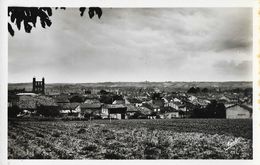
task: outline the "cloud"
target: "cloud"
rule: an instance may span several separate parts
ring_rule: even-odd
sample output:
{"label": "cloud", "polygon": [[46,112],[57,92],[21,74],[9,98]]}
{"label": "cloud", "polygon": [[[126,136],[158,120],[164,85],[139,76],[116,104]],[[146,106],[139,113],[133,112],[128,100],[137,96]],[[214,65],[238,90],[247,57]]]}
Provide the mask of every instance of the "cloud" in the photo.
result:
{"label": "cloud", "polygon": [[[140,9],[135,8],[113,9],[107,8],[103,9],[103,14],[100,20],[96,18],[90,19],[86,15],[80,18],[78,8],[69,8],[64,11],[55,10],[52,17],[53,23],[49,29],[35,28],[29,35],[21,31],[16,33],[15,37],[9,37],[9,81],[30,81],[32,76],[45,76],[49,82],[85,82],[108,81],[164,81],[168,80],[189,81],[203,80],[208,81],[213,80],[212,73],[218,81],[233,80],[252,80],[249,69],[241,75],[237,74],[240,68],[238,66],[228,62],[235,58],[237,64],[247,60],[247,65],[252,65],[251,59],[252,49],[252,11],[248,8],[162,8]],[[220,71],[218,61],[226,62],[230,67],[225,66],[223,71]],[[230,73],[230,77],[222,76],[225,69]]]}
{"label": "cloud", "polygon": [[244,75],[246,77],[251,78],[252,74],[252,62],[250,61],[244,60],[246,61],[234,61],[236,60],[227,61],[221,60],[223,61],[217,61],[214,65],[215,68],[217,72],[226,76],[226,77],[230,77],[236,80],[241,80],[237,78],[240,77],[242,75]]}

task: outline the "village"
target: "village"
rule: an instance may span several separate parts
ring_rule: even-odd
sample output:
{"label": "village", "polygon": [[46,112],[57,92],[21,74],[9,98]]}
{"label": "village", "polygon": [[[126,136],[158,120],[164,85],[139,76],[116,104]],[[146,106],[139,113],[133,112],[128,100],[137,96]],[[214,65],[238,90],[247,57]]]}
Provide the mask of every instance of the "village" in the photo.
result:
{"label": "village", "polygon": [[84,120],[107,119],[111,120],[116,119],[167,119],[190,118],[218,118],[237,119],[252,118],[252,89],[232,89],[223,91],[205,88],[193,87],[186,91],[173,91],[169,92],[156,88],[118,88],[120,87],[96,89],[95,88],[87,89],[81,89],[81,92],[71,93],[65,91],[55,92],[47,92],[44,78],[40,81],[36,81],[36,78],[33,78],[32,87],[32,91],[25,91],[25,89],[14,89],[8,91],[8,116],[12,118],[17,118],[52,117],[71,120]]}

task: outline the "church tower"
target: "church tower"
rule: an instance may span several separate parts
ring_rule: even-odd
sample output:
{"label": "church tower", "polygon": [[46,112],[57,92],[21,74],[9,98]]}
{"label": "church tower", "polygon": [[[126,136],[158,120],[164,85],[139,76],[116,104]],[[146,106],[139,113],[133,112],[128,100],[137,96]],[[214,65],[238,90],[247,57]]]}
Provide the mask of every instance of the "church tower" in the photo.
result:
{"label": "church tower", "polygon": [[38,93],[45,94],[45,80],[43,76],[42,81],[37,81],[35,77],[33,79],[33,87],[32,92],[34,93]]}

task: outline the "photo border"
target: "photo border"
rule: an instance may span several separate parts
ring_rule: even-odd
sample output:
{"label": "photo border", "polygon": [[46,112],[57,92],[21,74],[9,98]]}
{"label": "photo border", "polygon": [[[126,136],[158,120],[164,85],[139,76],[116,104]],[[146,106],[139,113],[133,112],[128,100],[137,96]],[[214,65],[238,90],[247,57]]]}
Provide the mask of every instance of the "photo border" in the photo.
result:
{"label": "photo border", "polygon": [[[61,0],[57,1],[51,0],[37,0],[39,1],[31,0],[8,0],[0,1],[0,19],[1,23],[0,30],[0,55],[0,76],[1,74],[0,83],[0,105],[1,111],[0,124],[1,128],[0,139],[0,164],[8,164],[12,165],[21,164],[44,164],[48,163],[53,164],[60,164],[65,165],[74,163],[79,164],[83,164],[87,163],[94,164],[98,164],[115,165],[124,163],[153,164],[192,164],[219,164],[219,163],[240,165],[241,164],[258,164],[260,161],[260,126],[259,91],[260,85],[259,76],[260,72],[259,67],[259,60],[260,56],[259,49],[260,42],[259,41],[259,23],[260,19],[259,12],[259,1],[255,0],[87,0]],[[181,7],[249,7],[253,9],[253,52],[252,56],[253,60],[253,109],[254,109],[253,116],[253,160],[175,160],[7,160],[7,144],[8,140],[7,131],[7,101],[8,79],[8,36],[9,34],[7,30],[7,6],[43,6],[54,7],[58,6],[67,7],[77,7],[84,6],[88,7],[92,6],[105,7],[125,8],[132,7],[139,8],[144,7],[155,8],[160,7],[164,8]]]}

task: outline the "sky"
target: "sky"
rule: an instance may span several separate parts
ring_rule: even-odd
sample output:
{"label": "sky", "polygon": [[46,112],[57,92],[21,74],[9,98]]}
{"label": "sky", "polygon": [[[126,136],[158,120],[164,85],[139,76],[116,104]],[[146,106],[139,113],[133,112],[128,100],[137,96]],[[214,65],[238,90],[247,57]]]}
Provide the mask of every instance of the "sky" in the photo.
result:
{"label": "sky", "polygon": [[38,79],[45,77],[46,83],[82,83],[86,82],[145,81],[252,81],[252,8],[120,8],[102,8],[103,13],[100,20],[96,16],[90,20],[86,11],[84,16],[80,17],[78,8],[68,8],[64,10],[53,10],[52,23],[51,27],[43,29],[38,23],[31,33],[25,33],[23,29],[15,32],[15,37],[8,36],[8,79],[9,83],[31,82],[34,76]]}

